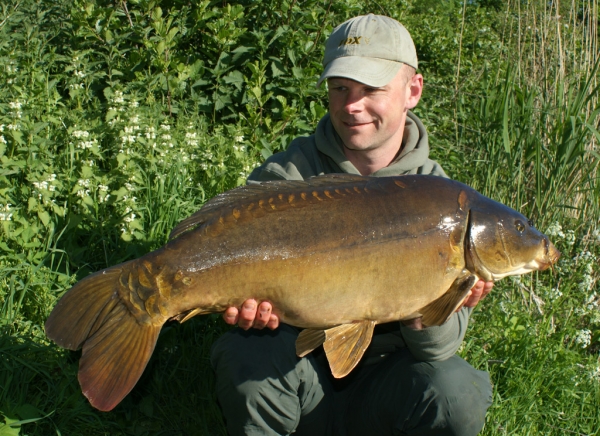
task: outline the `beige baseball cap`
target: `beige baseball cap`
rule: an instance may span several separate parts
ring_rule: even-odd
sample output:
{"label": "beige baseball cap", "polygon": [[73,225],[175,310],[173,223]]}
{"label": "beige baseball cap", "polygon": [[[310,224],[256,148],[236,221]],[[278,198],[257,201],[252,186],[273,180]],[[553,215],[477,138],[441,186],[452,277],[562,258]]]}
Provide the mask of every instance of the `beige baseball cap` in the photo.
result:
{"label": "beige baseball cap", "polygon": [[416,69],[418,65],[416,50],[412,38],[404,26],[394,19],[384,16],[371,14],[353,18],[336,27],[326,42],[325,54],[323,61],[324,70],[317,83],[318,87],[326,78],[341,77],[351,79],[375,87],[385,86],[395,77],[403,64],[408,64]]}

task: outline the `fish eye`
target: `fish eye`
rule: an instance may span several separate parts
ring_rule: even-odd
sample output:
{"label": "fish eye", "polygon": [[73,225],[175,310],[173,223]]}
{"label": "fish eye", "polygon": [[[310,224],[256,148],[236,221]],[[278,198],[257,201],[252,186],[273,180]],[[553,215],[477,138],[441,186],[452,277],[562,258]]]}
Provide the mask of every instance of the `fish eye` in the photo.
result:
{"label": "fish eye", "polygon": [[517,231],[521,233],[522,232],[525,230],[525,226],[523,222],[519,220],[515,221],[515,227]]}

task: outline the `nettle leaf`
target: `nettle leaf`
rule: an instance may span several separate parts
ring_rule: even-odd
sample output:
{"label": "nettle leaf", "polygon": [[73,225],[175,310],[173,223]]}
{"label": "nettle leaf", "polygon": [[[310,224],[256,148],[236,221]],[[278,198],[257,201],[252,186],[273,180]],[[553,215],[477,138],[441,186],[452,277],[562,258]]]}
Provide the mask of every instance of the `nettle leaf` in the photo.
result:
{"label": "nettle leaf", "polygon": [[227,94],[217,94],[215,100],[214,99],[215,110],[218,111],[222,109],[226,106],[231,104],[232,102],[230,96]]}
{"label": "nettle leaf", "polygon": [[232,63],[236,63],[244,54],[257,50],[253,47],[240,46],[235,49],[231,52],[233,56],[231,60]]}
{"label": "nettle leaf", "polygon": [[273,76],[274,77],[284,76],[288,73],[282,68],[282,64],[280,60],[276,60],[274,59],[271,63],[271,68]]}
{"label": "nettle leaf", "polygon": [[173,40],[175,36],[179,31],[180,30],[176,27],[173,27],[168,33],[166,37],[167,44],[168,43],[169,43]]}
{"label": "nettle leaf", "polygon": [[229,84],[233,84],[238,90],[241,90],[244,84],[244,78],[243,74],[239,71],[236,70],[231,72],[223,78],[224,82]]}
{"label": "nettle leaf", "polygon": [[38,211],[38,216],[44,225],[45,226],[47,227],[49,225],[50,221],[50,216],[48,212],[46,211]]}
{"label": "nettle leaf", "polygon": [[300,67],[292,67],[292,72],[295,78],[300,79],[304,77],[303,69]]}
{"label": "nettle leaf", "polygon": [[30,212],[36,208],[38,204],[38,203],[37,199],[33,197],[29,197],[28,202],[28,212]]}
{"label": "nettle leaf", "polygon": [[159,21],[162,16],[162,10],[160,7],[156,7],[153,11],[151,17],[153,21]]}
{"label": "nettle leaf", "polygon": [[25,144],[22,138],[22,132],[17,130],[15,130],[10,133],[10,134],[15,142],[21,145],[23,145]]}

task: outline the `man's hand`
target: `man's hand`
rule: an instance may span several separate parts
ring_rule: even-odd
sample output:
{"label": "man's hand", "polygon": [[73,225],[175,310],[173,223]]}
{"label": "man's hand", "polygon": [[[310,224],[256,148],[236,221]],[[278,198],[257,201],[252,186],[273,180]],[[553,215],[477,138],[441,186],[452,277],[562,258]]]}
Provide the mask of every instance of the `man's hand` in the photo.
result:
{"label": "man's hand", "polygon": [[226,323],[232,325],[236,324],[242,329],[247,330],[252,327],[260,330],[266,327],[272,330],[276,329],[279,325],[279,320],[278,316],[272,313],[272,306],[270,302],[264,301],[259,304],[253,299],[248,299],[242,304],[241,308],[233,307],[228,307],[223,314],[223,318]]}
{"label": "man's hand", "polygon": [[463,302],[462,306],[459,309],[463,307],[474,307],[490,292],[494,285],[494,282],[484,282],[483,280],[479,280],[474,286]]}

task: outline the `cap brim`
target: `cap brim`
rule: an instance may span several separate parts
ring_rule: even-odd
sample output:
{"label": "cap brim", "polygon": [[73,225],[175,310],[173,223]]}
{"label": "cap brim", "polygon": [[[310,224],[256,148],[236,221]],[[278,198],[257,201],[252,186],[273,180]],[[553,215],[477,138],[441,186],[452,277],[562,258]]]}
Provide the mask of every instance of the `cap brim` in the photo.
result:
{"label": "cap brim", "polygon": [[377,58],[373,58],[361,56],[345,56],[333,59],[325,68],[317,83],[317,88],[326,78],[339,77],[350,79],[374,87],[381,87],[387,85],[396,76],[403,64],[402,62],[393,61]]}

